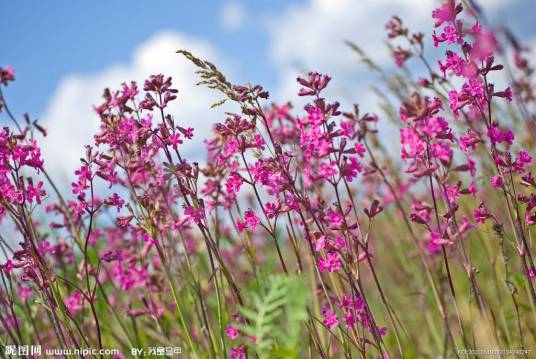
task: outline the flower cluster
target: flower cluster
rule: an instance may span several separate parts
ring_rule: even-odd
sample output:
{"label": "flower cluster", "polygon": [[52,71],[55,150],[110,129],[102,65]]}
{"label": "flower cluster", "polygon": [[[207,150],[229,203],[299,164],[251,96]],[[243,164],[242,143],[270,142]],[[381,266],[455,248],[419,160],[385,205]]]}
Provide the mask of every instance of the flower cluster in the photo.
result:
{"label": "flower cluster", "polygon": [[[408,357],[460,355],[455,348],[487,345],[527,347],[536,344],[531,336],[536,298],[536,270],[532,240],[536,223],[536,198],[532,146],[535,142],[533,73],[524,47],[507,31],[480,25],[481,10],[474,5],[445,0],[431,15],[434,21],[433,46],[445,50],[438,62],[429,62],[425,54],[425,34],[411,32],[400,17],[393,16],[385,26],[395,65],[385,71],[360,51],[366,63],[386,80],[382,115],[364,113],[357,104],[349,109],[326,96],[332,77],[314,71],[297,78],[297,94],[305,105],[267,103],[270,94],[260,85],[232,85],[215,65],[184,50],[178,51],[197,67],[202,84],[220,92],[236,112],[227,111],[205,142],[207,159],[201,164],[187,160],[185,146],[193,139],[194,129],[183,126],[173,115],[173,104],[179,100],[175,80],[162,74],[151,75],[142,85],[133,81],[103,92],[103,102],[93,107],[100,126],[68,182],[71,190],[65,195],[46,170],[37,137],[47,131],[26,114],[23,127],[12,113],[0,91],[0,114],[11,119],[16,129],[0,129],[0,221],[12,232],[0,235],[0,250],[6,254],[0,272],[0,336],[3,342],[22,346],[27,338],[46,347],[143,347],[153,341],[181,344],[191,357],[229,358],[266,357]],[[495,62],[506,43],[512,47],[514,68]],[[0,67],[0,89],[14,81],[13,67]],[[512,85],[495,89],[494,75],[505,72],[512,73]],[[428,73],[415,80],[407,64],[419,60]],[[399,144],[392,140],[392,133],[399,134]]]}

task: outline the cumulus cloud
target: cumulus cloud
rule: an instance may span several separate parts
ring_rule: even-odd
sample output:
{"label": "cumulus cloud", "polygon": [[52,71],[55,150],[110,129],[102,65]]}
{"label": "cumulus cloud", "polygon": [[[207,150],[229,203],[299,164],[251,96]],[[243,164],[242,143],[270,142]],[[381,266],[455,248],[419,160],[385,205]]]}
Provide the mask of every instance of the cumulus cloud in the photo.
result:
{"label": "cumulus cloud", "polygon": [[236,1],[229,1],[224,4],[221,10],[220,17],[221,26],[226,30],[230,31],[234,31],[238,30],[242,28],[244,24],[246,16],[245,10],[242,4]]}
{"label": "cumulus cloud", "polygon": [[98,72],[86,75],[68,75],[61,80],[44,113],[43,124],[47,127],[49,134],[42,145],[47,168],[51,170],[57,182],[65,182],[63,177],[70,176],[75,168],[80,165],[79,159],[84,153],[83,144],[93,144],[93,136],[99,129],[99,120],[91,105],[101,103],[102,90],[107,87],[117,90],[123,82],[134,80],[141,84],[150,74],[163,73],[173,77],[174,87],[179,89],[178,99],[172,102],[169,110],[182,126],[190,126],[195,128],[194,141],[183,149],[190,158],[202,161],[202,140],[209,136],[211,124],[222,119],[224,108],[210,109],[210,105],[221,98],[215,91],[194,85],[199,79],[195,73],[196,68],[181,56],[174,52],[179,49],[187,49],[198,56],[215,62],[227,72],[231,69],[225,60],[210,43],[174,32],[161,32],[150,38],[139,46],[133,53],[131,60],[127,63],[112,65]]}
{"label": "cumulus cloud", "polygon": [[[432,25],[431,12],[441,2],[433,0],[376,0],[372,1],[336,0],[311,0],[289,7],[284,13],[279,13],[268,20],[269,46],[270,56],[279,73],[279,89],[275,92],[281,99],[295,94],[298,87],[294,80],[295,74],[315,70],[333,75],[332,91],[335,87],[338,96],[349,97],[356,97],[365,90],[374,78],[366,68],[357,64],[357,57],[343,42],[348,39],[360,46],[372,58],[381,65],[392,65],[389,52],[385,45],[386,35],[384,24],[395,14],[401,17],[406,25],[414,32],[421,31],[425,33],[429,42]],[[496,13],[505,5],[505,1],[487,0],[485,4],[486,11]],[[428,52],[434,52],[429,46]]]}
{"label": "cumulus cloud", "polygon": [[279,78],[278,88],[274,92],[276,99],[294,98],[299,87],[295,80],[296,75],[314,71],[330,74],[333,79],[325,95],[339,100],[345,105],[356,102],[365,105],[365,110],[370,111],[376,110],[369,86],[378,77],[359,64],[357,55],[345,44],[345,40],[350,40],[366,50],[369,55],[382,64],[386,64],[389,59],[389,53],[383,41],[386,37],[384,29],[384,25],[393,14],[400,14],[411,28],[416,31],[424,28],[434,5],[433,1],[411,0],[381,0],[356,2],[351,0],[311,0],[304,3],[289,7],[284,13],[268,19],[269,47],[271,61],[277,69]]}
{"label": "cumulus cloud", "polygon": [[278,65],[293,64],[306,67],[321,67],[320,70],[338,68],[348,68],[352,66],[352,60],[347,56],[343,56],[349,52],[342,41],[351,40],[363,45],[370,52],[374,55],[382,54],[384,46],[381,41],[385,36],[383,24],[387,21],[390,16],[396,13],[404,15],[410,8],[414,13],[412,18],[425,18],[431,11],[431,2],[412,0],[385,0],[367,1],[358,3],[350,0],[335,0],[331,1],[313,0],[301,5],[290,8],[285,14],[270,21],[271,47],[272,60]]}

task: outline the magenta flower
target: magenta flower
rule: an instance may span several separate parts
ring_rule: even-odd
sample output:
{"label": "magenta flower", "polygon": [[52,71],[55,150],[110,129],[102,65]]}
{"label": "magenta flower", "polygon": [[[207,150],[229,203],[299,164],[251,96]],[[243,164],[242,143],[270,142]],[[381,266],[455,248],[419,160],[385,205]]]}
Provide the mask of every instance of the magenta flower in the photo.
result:
{"label": "magenta flower", "polygon": [[505,143],[509,146],[511,146],[513,142],[515,137],[512,131],[510,130],[500,130],[497,123],[494,123],[492,127],[488,130],[488,136],[493,144],[499,144],[504,142]]}
{"label": "magenta flower", "polygon": [[166,140],[167,144],[170,145],[175,149],[177,149],[179,145],[183,143],[182,139],[180,138],[180,134],[179,132],[175,132],[174,134],[169,135],[169,136]]}
{"label": "magenta flower", "polygon": [[270,219],[274,218],[278,213],[279,209],[279,206],[275,203],[268,202],[266,203],[265,204],[265,209],[264,207],[267,217]]}
{"label": "magenta flower", "polygon": [[225,185],[227,190],[228,195],[233,195],[239,192],[240,188],[244,182],[242,178],[237,172],[233,172],[228,179]]}
{"label": "magenta flower", "polygon": [[341,175],[344,176],[347,181],[352,182],[354,178],[356,178],[359,173],[362,172],[363,168],[361,164],[356,157],[350,157],[343,160],[343,164],[341,168]]}
{"label": "magenta flower", "polygon": [[497,41],[494,34],[491,30],[481,30],[476,33],[474,42],[471,51],[471,58],[477,61],[481,61],[493,55],[493,53],[497,48]]}
{"label": "magenta flower", "polygon": [[331,210],[330,209],[327,217],[327,221],[332,225],[336,226],[340,226],[343,224],[344,218],[342,215],[335,211]]}
{"label": "magenta flower", "polygon": [[245,347],[243,346],[239,346],[231,348],[231,354],[230,358],[233,359],[245,359],[247,358],[246,355]]}
{"label": "magenta flower", "polygon": [[325,88],[331,79],[331,77],[314,72],[310,72],[307,79],[304,79],[298,76],[297,81],[304,87],[299,90],[299,96],[319,95],[321,91]]}
{"label": "magenta flower", "polygon": [[528,275],[531,280],[536,281],[536,268],[532,267],[528,269]]}
{"label": "magenta flower", "polygon": [[4,68],[0,67],[0,85],[6,85],[7,87],[8,82],[11,82],[15,80],[14,73],[15,73],[15,69],[9,65],[6,65]]}
{"label": "magenta flower", "polygon": [[448,201],[452,204],[454,204],[461,195],[459,186],[458,185],[454,186],[451,185],[447,185],[446,188],[446,194]]}
{"label": "magenta flower", "polygon": [[354,146],[356,153],[359,157],[363,158],[366,152],[366,148],[363,144],[359,143],[356,143]]}
{"label": "magenta flower", "polygon": [[46,192],[42,188],[43,184],[42,180],[41,182],[40,180],[35,188],[31,183],[27,185],[26,192],[26,196],[29,203],[32,203],[35,198],[36,203],[40,205],[41,203],[41,198],[45,196],[46,196]]}
{"label": "magenta flower", "polygon": [[428,242],[428,249],[431,254],[436,254],[440,252],[442,246],[446,245],[451,243],[447,239],[441,238],[440,234],[433,230],[430,234],[430,238]]}
{"label": "magenta flower", "polygon": [[197,224],[201,223],[204,219],[205,218],[205,214],[203,208],[199,207],[196,208],[192,206],[190,206],[185,208],[184,212],[187,217],[187,221],[193,222]]}
{"label": "magenta flower", "polygon": [[117,208],[117,212],[119,212],[123,206],[125,202],[117,193],[114,193],[113,195],[106,199],[104,201],[105,204]]}
{"label": "magenta flower", "polygon": [[526,172],[526,166],[531,164],[532,162],[532,157],[527,151],[521,150],[518,154],[518,155],[512,166],[513,166],[514,170],[519,173],[522,174]]}
{"label": "magenta flower", "polygon": [[32,293],[32,289],[31,287],[23,286],[19,286],[18,289],[18,294],[21,299],[25,302],[31,297]]}
{"label": "magenta flower", "polygon": [[66,306],[69,312],[72,316],[74,316],[83,309],[84,303],[84,297],[83,297],[81,292],[77,291],[76,291],[64,299],[65,306]]}
{"label": "magenta flower", "polygon": [[393,51],[393,55],[395,60],[395,64],[399,67],[401,67],[408,59],[412,57],[412,52],[406,49],[404,49],[399,46],[397,46]]}
{"label": "magenta flower", "polygon": [[91,180],[92,176],[92,172],[89,167],[88,165],[83,165],[79,169],[75,171],[75,175],[77,175],[79,181],[87,181]]}
{"label": "magenta flower", "polygon": [[245,214],[244,218],[248,228],[255,230],[258,224],[260,224],[261,221],[260,220],[255,214],[252,210],[247,210],[245,213]]}
{"label": "magenta flower", "polygon": [[321,272],[328,270],[329,272],[333,272],[342,268],[342,266],[340,260],[340,255],[336,252],[328,252],[325,257],[326,258],[320,257],[318,259],[318,267]]}
{"label": "magenta flower", "polygon": [[444,65],[440,59],[438,62],[440,70],[443,74],[444,77],[447,77],[446,73],[448,69],[457,76],[461,76],[466,64],[465,60],[461,58],[458,54],[449,50],[446,53],[446,60]]}
{"label": "magenta flower", "polygon": [[228,324],[226,328],[226,335],[229,339],[233,340],[239,337],[239,333],[240,334],[237,328],[229,324]]}
{"label": "magenta flower", "polygon": [[315,244],[315,251],[319,252],[326,247],[326,237],[322,235],[317,238]]}
{"label": "magenta flower", "polygon": [[334,328],[339,325],[339,321],[337,315],[332,309],[327,306],[325,306],[322,310],[322,314],[324,318],[322,322],[326,327],[330,330]]}
{"label": "magenta flower", "polygon": [[503,186],[503,182],[501,177],[497,176],[492,176],[490,181],[493,187],[495,188],[499,188]]}
{"label": "magenta flower", "polygon": [[477,223],[486,223],[484,222],[488,219],[493,217],[482,201],[477,208],[473,210],[473,215],[475,218]]}
{"label": "magenta flower", "polygon": [[237,219],[236,225],[239,232],[241,233],[246,229],[254,230],[256,229],[258,224],[260,224],[260,220],[255,214],[252,210],[247,210],[244,215],[244,221]]}
{"label": "magenta flower", "polygon": [[441,26],[445,22],[449,23],[453,22],[456,18],[457,14],[459,14],[463,9],[461,4],[456,4],[454,0],[446,0],[441,7],[435,9],[432,13],[432,18],[436,19],[434,26],[437,27]]}

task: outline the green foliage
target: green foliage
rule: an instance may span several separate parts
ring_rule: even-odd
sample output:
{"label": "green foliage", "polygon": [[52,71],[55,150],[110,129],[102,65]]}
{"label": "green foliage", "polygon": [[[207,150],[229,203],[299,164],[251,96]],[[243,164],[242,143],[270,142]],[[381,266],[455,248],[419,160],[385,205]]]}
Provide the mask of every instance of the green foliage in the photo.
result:
{"label": "green foliage", "polygon": [[247,345],[258,353],[259,358],[297,358],[300,351],[300,340],[304,322],[307,318],[307,305],[308,293],[302,277],[295,276],[273,275],[267,278],[264,285],[258,292],[253,294],[251,298],[252,305],[248,307],[240,307],[239,311],[246,320],[245,324],[239,325],[239,329],[247,335],[256,338],[257,344],[247,341]]}

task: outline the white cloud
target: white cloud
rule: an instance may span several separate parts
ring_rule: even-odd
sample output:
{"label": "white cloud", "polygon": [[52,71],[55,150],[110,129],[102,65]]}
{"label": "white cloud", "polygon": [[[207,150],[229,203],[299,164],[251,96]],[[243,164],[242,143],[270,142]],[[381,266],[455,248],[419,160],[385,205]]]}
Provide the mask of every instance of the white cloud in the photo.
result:
{"label": "white cloud", "polygon": [[210,105],[221,98],[213,90],[194,85],[199,79],[195,73],[195,67],[175,51],[179,49],[187,49],[198,56],[214,62],[228,74],[229,69],[225,61],[208,42],[172,32],[161,32],[147,40],[134,51],[130,62],[122,64],[112,65],[96,73],[86,75],[72,74],[61,80],[44,113],[43,122],[49,133],[42,143],[46,167],[51,170],[56,181],[60,183],[69,183],[64,177],[72,178],[73,170],[80,164],[79,159],[84,153],[84,144],[93,144],[93,136],[99,129],[99,119],[92,106],[102,102],[101,97],[104,87],[118,89],[123,82],[138,81],[140,87],[144,86],[142,81],[152,74],[162,73],[173,77],[174,87],[179,89],[178,99],[171,103],[169,110],[179,124],[195,128],[194,141],[185,147],[188,158],[201,161],[204,157],[202,141],[210,135],[210,125],[223,119],[223,108],[211,110]]}
{"label": "white cloud", "polygon": [[221,26],[226,30],[231,31],[235,31],[240,29],[243,27],[246,17],[246,13],[243,5],[236,1],[232,0],[224,4],[221,10],[220,17]]}
{"label": "white cloud", "polygon": [[349,40],[357,44],[377,61],[384,64],[390,61],[388,51],[384,43],[386,38],[384,25],[392,15],[399,14],[413,31],[420,31],[431,25],[430,14],[435,5],[434,1],[410,0],[381,0],[369,1],[337,0],[312,0],[298,6],[291,7],[283,14],[269,20],[270,50],[271,59],[285,77],[280,80],[280,88],[277,92],[288,96],[296,92],[298,86],[286,78],[289,73],[304,72],[312,70],[327,73],[333,76],[333,86],[338,87],[338,91],[348,92],[350,88],[364,89],[368,75],[364,66],[357,64],[357,57],[343,42]]}
{"label": "white cloud", "polygon": [[393,14],[400,14],[407,23],[415,30],[415,25],[420,25],[429,18],[433,7],[433,1],[405,0],[381,0],[356,2],[351,0],[312,0],[303,5],[291,8],[283,16],[279,15],[270,22],[271,46],[272,59],[278,64],[285,64],[292,63],[307,67],[318,67],[327,68],[342,67],[346,68],[353,67],[352,58],[344,55],[350,53],[344,44],[344,40],[351,40],[361,45],[374,55],[380,55],[385,53],[382,39],[386,38],[384,25]]}
{"label": "white cloud", "polygon": [[[435,53],[431,45],[431,33],[434,24],[431,17],[432,10],[440,5],[441,1],[429,0],[310,0],[301,4],[289,7],[287,10],[268,19],[267,24],[269,35],[269,48],[271,60],[278,69],[279,77],[279,88],[275,93],[279,101],[294,95],[299,87],[294,80],[297,74],[302,74],[312,70],[327,73],[333,76],[331,92],[348,97],[357,96],[366,90],[375,77],[364,66],[357,63],[357,56],[343,42],[349,40],[355,43],[380,65],[394,66],[386,45],[387,35],[384,25],[395,14],[402,18],[406,26],[413,32],[423,31],[426,36],[427,54]],[[496,0],[486,0],[483,7],[488,14],[495,15],[507,5],[520,0],[508,2]]]}

